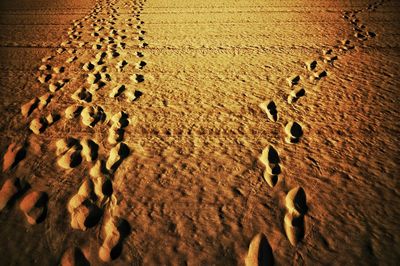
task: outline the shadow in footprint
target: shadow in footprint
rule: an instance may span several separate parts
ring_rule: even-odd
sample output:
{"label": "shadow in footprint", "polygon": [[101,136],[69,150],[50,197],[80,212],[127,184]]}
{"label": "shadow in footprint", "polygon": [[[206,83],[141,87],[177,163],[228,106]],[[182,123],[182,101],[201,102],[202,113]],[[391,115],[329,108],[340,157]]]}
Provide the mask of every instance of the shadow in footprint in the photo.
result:
{"label": "shadow in footprint", "polygon": [[89,209],[89,213],[84,222],[84,226],[87,228],[90,228],[96,226],[100,220],[103,214],[103,210],[98,207],[87,199],[82,204]]}
{"label": "shadow in footprint", "polygon": [[128,222],[124,219],[120,219],[118,220],[117,229],[120,234],[120,239],[117,245],[111,249],[110,256],[112,260],[113,260],[119,257],[122,252],[123,247],[123,243],[126,237],[130,234],[131,230],[131,228]]}
{"label": "shadow in footprint", "polygon": [[286,141],[289,143],[298,143],[303,134],[303,132],[302,128],[300,124],[296,122],[291,122],[286,125],[285,129],[287,136]]}
{"label": "shadow in footprint", "polygon": [[273,266],[274,264],[274,258],[272,249],[267,239],[264,234],[260,233],[255,236],[252,240],[250,244],[247,256],[245,260],[245,265],[248,266],[254,266],[269,265]]}

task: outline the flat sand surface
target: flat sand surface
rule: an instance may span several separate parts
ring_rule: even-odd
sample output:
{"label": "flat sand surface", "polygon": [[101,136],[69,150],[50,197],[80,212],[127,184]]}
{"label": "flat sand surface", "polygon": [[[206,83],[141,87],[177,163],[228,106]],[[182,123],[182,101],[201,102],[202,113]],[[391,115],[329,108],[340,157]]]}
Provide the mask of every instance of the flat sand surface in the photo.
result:
{"label": "flat sand surface", "polygon": [[84,0],[2,0],[0,6],[0,139],[1,170],[0,187],[0,265],[261,265],[274,263],[278,265],[396,265],[400,259],[400,111],[400,1],[274,0],[202,0]]}

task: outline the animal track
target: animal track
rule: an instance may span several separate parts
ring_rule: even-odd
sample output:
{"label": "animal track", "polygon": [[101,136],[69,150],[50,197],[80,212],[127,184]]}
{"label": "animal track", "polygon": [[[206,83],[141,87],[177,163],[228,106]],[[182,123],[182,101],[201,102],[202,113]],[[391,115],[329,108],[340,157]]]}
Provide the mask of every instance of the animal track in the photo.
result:
{"label": "animal track", "polygon": [[249,248],[248,253],[245,259],[245,265],[248,266],[272,265],[274,264],[274,259],[271,246],[270,245],[267,239],[263,233],[260,233],[255,236],[254,237],[251,242]]}

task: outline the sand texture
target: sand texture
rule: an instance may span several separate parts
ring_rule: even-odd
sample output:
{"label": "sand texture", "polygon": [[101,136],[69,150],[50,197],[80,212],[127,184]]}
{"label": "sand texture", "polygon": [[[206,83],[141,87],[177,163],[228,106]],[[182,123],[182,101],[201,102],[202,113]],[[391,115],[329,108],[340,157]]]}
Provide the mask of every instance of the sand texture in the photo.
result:
{"label": "sand texture", "polygon": [[400,260],[400,78],[400,2],[395,0],[317,0],[313,1],[297,0],[81,0],[2,0],[0,4],[0,166],[0,265],[397,265]]}

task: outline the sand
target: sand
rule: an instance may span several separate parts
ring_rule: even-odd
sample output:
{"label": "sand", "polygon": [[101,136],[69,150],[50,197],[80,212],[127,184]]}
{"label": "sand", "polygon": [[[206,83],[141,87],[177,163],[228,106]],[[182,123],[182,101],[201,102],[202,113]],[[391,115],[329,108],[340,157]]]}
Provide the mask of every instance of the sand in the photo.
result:
{"label": "sand", "polygon": [[208,265],[396,265],[400,258],[400,210],[399,161],[400,125],[399,100],[400,38],[399,3],[395,1],[319,1],[239,0],[235,1],[121,0],[49,1],[5,0],[0,3],[0,114],[0,154],[1,158],[0,199],[0,265]]}

